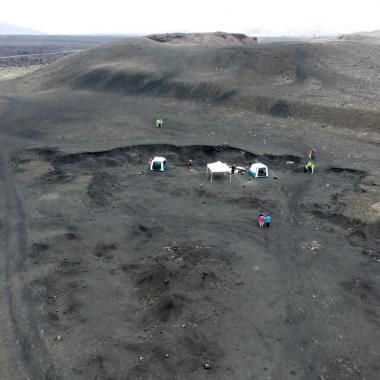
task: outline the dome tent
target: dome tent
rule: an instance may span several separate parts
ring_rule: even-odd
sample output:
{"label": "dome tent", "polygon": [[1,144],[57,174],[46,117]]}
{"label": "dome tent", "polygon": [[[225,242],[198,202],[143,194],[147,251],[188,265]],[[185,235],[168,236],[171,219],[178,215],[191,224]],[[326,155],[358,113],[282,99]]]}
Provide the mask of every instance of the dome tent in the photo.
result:
{"label": "dome tent", "polygon": [[254,177],[254,178],[267,177],[268,177],[269,173],[268,167],[265,165],[261,163],[253,163],[249,169],[248,174]]}
{"label": "dome tent", "polygon": [[166,158],[157,156],[152,159],[150,166],[150,170],[153,171],[158,171],[163,172],[167,170],[167,163]]}

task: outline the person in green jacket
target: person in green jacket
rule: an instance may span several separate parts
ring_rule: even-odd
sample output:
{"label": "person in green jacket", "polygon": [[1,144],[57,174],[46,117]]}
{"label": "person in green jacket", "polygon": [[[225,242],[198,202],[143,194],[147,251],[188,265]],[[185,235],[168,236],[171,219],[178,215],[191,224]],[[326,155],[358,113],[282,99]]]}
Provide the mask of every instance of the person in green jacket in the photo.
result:
{"label": "person in green jacket", "polygon": [[314,173],[315,165],[313,162],[310,161],[309,160],[305,166],[305,173],[309,172],[309,173],[313,174]]}

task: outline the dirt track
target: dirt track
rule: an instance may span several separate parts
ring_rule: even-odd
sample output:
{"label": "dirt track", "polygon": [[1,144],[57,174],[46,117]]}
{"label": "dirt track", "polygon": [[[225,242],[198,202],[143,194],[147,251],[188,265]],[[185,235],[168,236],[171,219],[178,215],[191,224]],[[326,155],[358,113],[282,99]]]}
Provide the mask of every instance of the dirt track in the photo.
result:
{"label": "dirt track", "polygon": [[[379,276],[379,216],[374,206],[379,202],[378,131],[367,134],[350,129],[321,126],[318,122],[272,117],[224,104],[218,106],[169,98],[121,95],[105,92],[60,89],[46,93],[29,94],[11,90],[7,83],[0,101],[1,129],[0,186],[2,251],[1,260],[2,299],[6,301],[0,317],[3,346],[0,353],[0,377],[10,379],[204,379],[378,379],[380,290]],[[205,163],[220,160],[245,166],[257,160],[267,163],[273,176],[261,181],[235,174],[231,184],[223,177],[210,184],[205,177]],[[170,171],[163,174],[147,172],[147,159],[154,154],[167,156]],[[312,145],[318,150],[316,174],[309,177],[302,172],[305,150]],[[273,214],[273,227],[260,231],[255,224],[260,210]],[[156,116],[162,114],[166,121],[162,130],[151,127]],[[195,169],[190,172],[184,163],[192,157]]]}

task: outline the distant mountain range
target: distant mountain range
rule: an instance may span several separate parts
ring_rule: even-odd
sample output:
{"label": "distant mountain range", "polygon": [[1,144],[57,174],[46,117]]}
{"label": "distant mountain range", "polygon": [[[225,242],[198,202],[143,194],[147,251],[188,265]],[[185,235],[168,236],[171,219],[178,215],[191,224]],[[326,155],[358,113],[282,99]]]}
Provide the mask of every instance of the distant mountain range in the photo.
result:
{"label": "distant mountain range", "polygon": [[376,31],[368,32],[359,32],[351,34],[343,35],[339,38],[341,39],[348,40],[371,42],[378,44],[380,43],[380,30],[374,30]]}
{"label": "distant mountain range", "polygon": [[46,33],[22,27],[16,26],[11,24],[5,23],[0,22],[0,35],[42,35]]}
{"label": "distant mountain range", "polygon": [[376,38],[380,38],[380,30],[375,30],[377,31],[367,32],[362,32],[357,33],[355,34],[360,35],[368,37]]}

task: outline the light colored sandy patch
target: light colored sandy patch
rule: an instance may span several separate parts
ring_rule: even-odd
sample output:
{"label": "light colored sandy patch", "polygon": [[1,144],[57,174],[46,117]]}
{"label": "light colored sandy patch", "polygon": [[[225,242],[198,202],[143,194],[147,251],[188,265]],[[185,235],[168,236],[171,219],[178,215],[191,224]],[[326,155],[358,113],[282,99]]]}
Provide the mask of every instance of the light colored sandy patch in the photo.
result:
{"label": "light colored sandy patch", "polygon": [[40,200],[47,201],[56,200],[60,198],[59,194],[57,193],[47,193],[49,194],[42,195],[40,198]]}
{"label": "light colored sandy patch", "polygon": [[84,175],[76,177],[71,181],[60,185],[63,192],[65,196],[69,195],[68,193],[72,191],[77,191],[81,190],[86,189],[92,177],[91,175]]}
{"label": "light colored sandy patch", "polygon": [[282,74],[277,76],[273,76],[273,78],[275,82],[276,85],[287,85],[291,84],[295,82],[296,78],[294,73],[290,73],[286,74]]}
{"label": "light colored sandy patch", "polygon": [[380,215],[380,202],[378,202],[376,203],[371,206],[372,208],[372,210],[373,208],[379,217]]}
{"label": "light colored sandy patch", "polygon": [[19,164],[18,167],[24,170],[25,170],[33,175],[33,177],[39,177],[45,175],[54,169],[50,163],[46,161],[38,160],[34,160],[28,162]]}
{"label": "light colored sandy patch", "polygon": [[32,242],[36,241],[38,242],[45,243],[49,240],[53,240],[64,236],[68,231],[65,229],[51,229],[45,228],[42,230],[38,231],[34,231],[32,235]]}
{"label": "light colored sandy patch", "polygon": [[354,195],[347,203],[347,207],[345,212],[346,216],[350,217],[354,216],[356,218],[366,222],[374,222],[380,218],[380,195],[379,191],[377,187],[371,186],[361,185],[362,192]]}
{"label": "light colored sandy patch", "polygon": [[39,278],[43,278],[47,276],[53,272],[55,267],[56,267],[56,263],[52,263],[52,264],[39,265],[33,266],[27,271],[24,273],[24,277],[23,277],[25,281],[28,281],[28,283],[32,283],[35,280]]}
{"label": "light colored sandy patch", "polygon": [[30,73],[40,68],[42,66],[38,65],[37,66],[23,67],[0,67],[0,81],[5,80],[7,80],[22,76]]}

